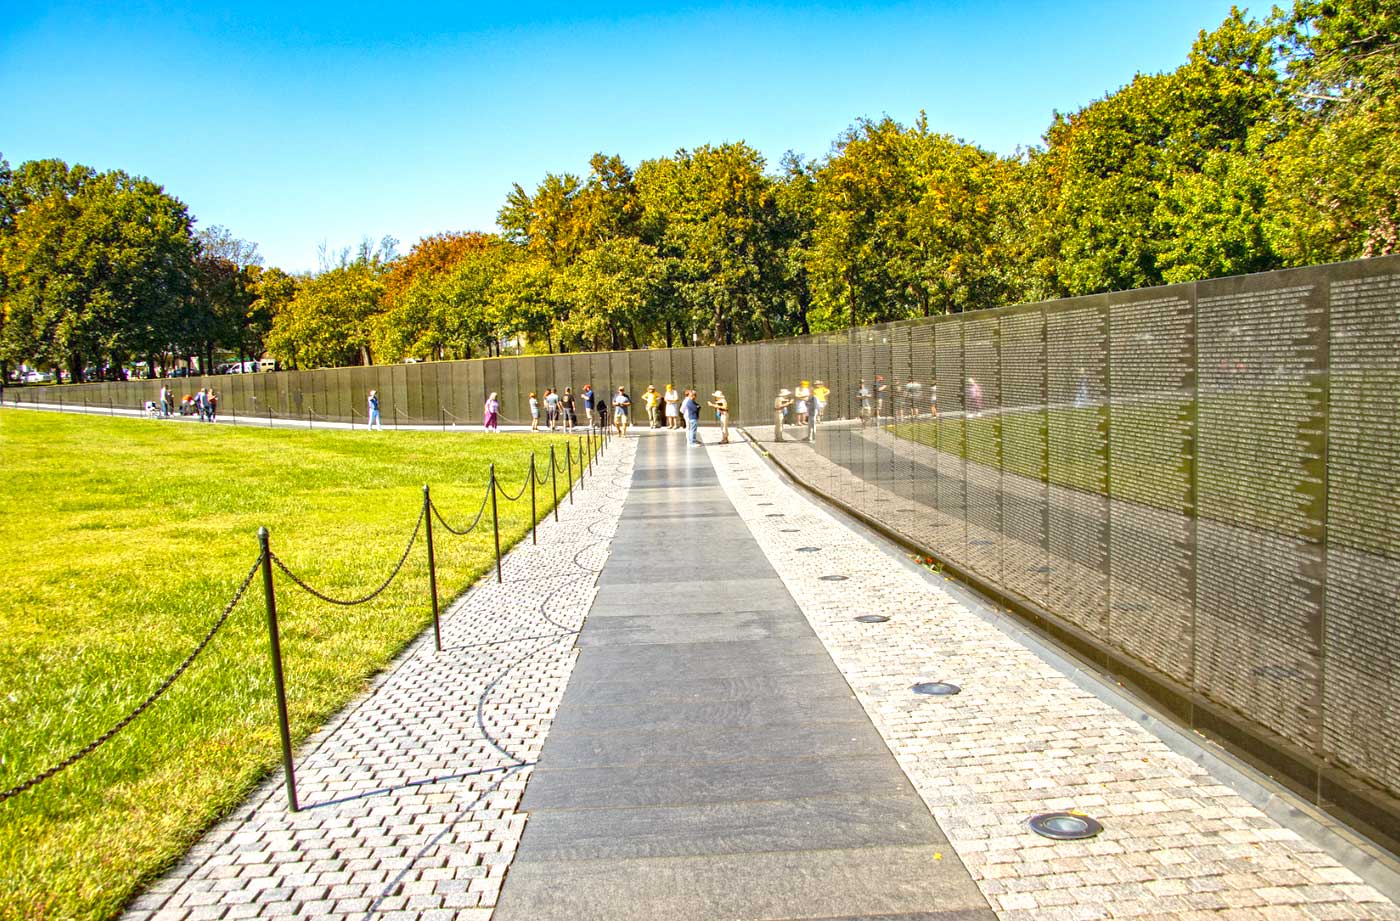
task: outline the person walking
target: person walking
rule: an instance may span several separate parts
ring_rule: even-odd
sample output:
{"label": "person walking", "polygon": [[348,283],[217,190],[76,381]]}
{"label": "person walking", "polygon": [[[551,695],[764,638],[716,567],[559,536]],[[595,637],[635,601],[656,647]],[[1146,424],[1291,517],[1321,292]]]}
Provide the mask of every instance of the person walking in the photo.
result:
{"label": "person walking", "polygon": [[500,404],[496,392],[491,392],[484,405],[484,430],[489,433],[498,433],[499,413]]}
{"label": "person walking", "polygon": [[790,390],[782,388],[774,401],[775,420],[774,429],[774,442],[783,442],[783,427],[787,411],[793,404]]}
{"label": "person walking", "polygon": [[596,396],[590,385],[586,383],[583,388],[581,395],[583,403],[583,409],[591,432],[593,430],[595,422],[594,416]]}
{"label": "person walking", "polygon": [[372,389],[368,394],[367,402],[368,430],[378,430],[382,431],[382,427],[380,413],[380,403],[377,391]]}
{"label": "person walking", "polygon": [[572,433],[576,421],[575,402],[575,398],[570,387],[566,387],[560,402],[563,416],[564,429],[566,433]]}
{"label": "person walking", "polygon": [[617,392],[612,401],[613,405],[614,425],[619,435],[625,438],[629,422],[629,414],[630,400],[623,386],[618,386]]}
{"label": "person walking", "polygon": [[675,429],[680,427],[679,411],[680,397],[673,384],[669,384],[664,394],[664,412],[667,429]]}
{"label": "person walking", "polygon": [[717,390],[712,393],[712,398],[707,404],[715,410],[721,437],[719,444],[724,445],[729,444],[729,414],[727,400],[722,390]]}
{"label": "person walking", "polygon": [[644,400],[649,422],[649,428],[654,429],[658,428],[658,411],[661,400],[661,396],[656,390],[655,385],[648,385],[646,392],[644,394]]}
{"label": "person walking", "polygon": [[207,409],[207,398],[205,389],[201,388],[197,392],[194,399],[194,407],[199,420],[202,422],[206,421]]}
{"label": "person walking", "polygon": [[171,414],[171,394],[167,386],[163,385],[160,389],[159,398],[162,418],[168,418]]}
{"label": "person walking", "polygon": [[539,401],[535,392],[530,392],[528,396],[529,409],[531,417],[531,431],[539,431]]}
{"label": "person walking", "polygon": [[208,421],[213,424],[216,420],[218,403],[218,394],[211,388],[208,392],[206,400],[207,407]]}

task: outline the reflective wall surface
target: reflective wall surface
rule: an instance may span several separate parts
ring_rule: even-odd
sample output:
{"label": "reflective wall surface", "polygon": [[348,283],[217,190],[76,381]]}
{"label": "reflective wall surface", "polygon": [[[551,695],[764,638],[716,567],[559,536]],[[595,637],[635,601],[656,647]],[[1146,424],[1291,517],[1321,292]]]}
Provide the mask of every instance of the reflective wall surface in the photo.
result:
{"label": "reflective wall surface", "polygon": [[[1400,790],[1400,338],[1400,256],[1045,303],[744,346],[528,357],[186,379],[176,382],[176,394],[213,386],[226,414],[364,423],[367,391],[379,390],[384,424],[479,424],[485,395],[498,392],[505,423],[528,422],[527,393],[590,384],[601,394],[626,386],[643,421],[640,396],[646,386],[725,390],[741,423],[802,480],[1006,594],[1051,616],[1151,676],[1184,688],[1239,718],[1263,739],[1276,739],[1386,796]],[[160,382],[22,388],[23,399],[135,406],[156,396]],[[776,424],[775,400],[793,400],[782,425]],[[800,407],[803,380],[816,392]]]}

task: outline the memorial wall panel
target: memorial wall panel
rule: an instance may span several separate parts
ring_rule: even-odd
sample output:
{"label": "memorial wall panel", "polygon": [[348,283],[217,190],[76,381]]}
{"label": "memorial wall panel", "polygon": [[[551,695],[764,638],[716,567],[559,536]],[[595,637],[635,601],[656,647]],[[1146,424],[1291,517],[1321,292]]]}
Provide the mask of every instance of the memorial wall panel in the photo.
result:
{"label": "memorial wall panel", "polygon": [[1048,463],[1045,330],[1045,315],[1039,307],[1003,315],[1000,332],[1000,363],[1003,532],[1003,580],[1007,587],[1041,606],[1046,605],[1049,567],[1048,546]]}
{"label": "memorial wall panel", "polygon": [[1305,273],[1292,273],[1298,284],[1260,286],[1257,278],[1226,279],[1197,286],[1198,403],[1197,500],[1196,681],[1204,692],[1311,750],[1320,743],[1319,676],[1323,593],[1322,578],[1325,339],[1325,286]]}
{"label": "memorial wall panel", "polygon": [[1110,377],[1112,384],[1109,479],[1112,492],[1110,516],[1110,639],[1114,644],[1186,685],[1192,681],[1191,642],[1193,611],[1194,504],[1192,489],[1194,425],[1194,305],[1189,298],[1130,295],[1110,307]]}
{"label": "memorial wall panel", "polygon": [[967,460],[966,467],[967,539],[967,562],[973,571],[995,582],[1002,580],[1002,472],[999,331],[1000,317],[989,312],[968,314],[963,324],[964,342]]}
{"label": "memorial wall panel", "polygon": [[959,316],[940,319],[935,324],[935,366],[934,383],[937,411],[936,438],[938,454],[937,463],[938,483],[936,504],[948,523],[939,530],[934,548],[959,564],[966,565],[966,462],[963,336],[963,319]]}
{"label": "memorial wall panel", "polygon": [[1400,790],[1400,590],[1400,276],[1341,279],[1330,285],[1330,385],[1327,481],[1327,550],[1324,717],[1324,746],[1335,758],[1376,778],[1392,790]]}
{"label": "memorial wall panel", "polygon": [[1108,523],[1107,362],[1108,334],[1106,308],[1100,297],[1047,308],[1047,411],[1049,516],[1048,541],[1050,564],[1047,593],[1051,609],[1099,638],[1107,639],[1108,599]]}

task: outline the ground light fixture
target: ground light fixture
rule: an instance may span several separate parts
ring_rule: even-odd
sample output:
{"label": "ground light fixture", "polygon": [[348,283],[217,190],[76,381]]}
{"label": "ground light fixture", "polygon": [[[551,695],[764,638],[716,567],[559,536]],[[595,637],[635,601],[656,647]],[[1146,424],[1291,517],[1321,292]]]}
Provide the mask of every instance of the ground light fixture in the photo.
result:
{"label": "ground light fixture", "polygon": [[946,682],[935,681],[917,683],[910,688],[914,693],[932,696],[952,696],[961,693],[960,686]]}
{"label": "ground light fixture", "polygon": [[823,581],[829,581],[833,582],[838,581],[845,581],[848,577],[844,575],[832,574],[834,575],[824,575],[818,578]]}
{"label": "ground light fixture", "polygon": [[806,546],[802,547],[796,548],[796,552],[810,553],[815,552],[819,552],[821,548],[813,546]]}
{"label": "ground light fixture", "polygon": [[858,622],[866,624],[886,623],[890,618],[887,616],[875,614],[867,614],[865,615],[860,615],[854,618]]}
{"label": "ground light fixture", "polygon": [[1038,835],[1055,840],[1076,840],[1094,837],[1104,829],[1100,822],[1091,817],[1070,812],[1053,812],[1034,815],[1028,821],[1028,827]]}

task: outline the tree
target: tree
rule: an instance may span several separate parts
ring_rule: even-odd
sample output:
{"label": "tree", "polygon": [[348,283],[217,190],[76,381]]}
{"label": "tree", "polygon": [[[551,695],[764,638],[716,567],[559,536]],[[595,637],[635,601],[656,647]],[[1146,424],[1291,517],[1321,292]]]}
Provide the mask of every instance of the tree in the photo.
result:
{"label": "tree", "polygon": [[301,283],[294,296],[274,318],[267,340],[268,351],[278,359],[297,367],[308,368],[372,363],[371,324],[379,309],[383,293],[383,264],[362,253],[361,257],[330,269]]}
{"label": "tree", "polygon": [[97,173],[89,168],[48,160],[24,163],[10,176],[6,198],[12,204],[12,224],[0,253],[0,271],[5,279],[5,348],[8,361],[32,360],[68,368],[72,380],[82,380],[88,364],[106,364],[115,374],[132,355],[150,355],[160,349],[188,302],[195,245],[186,207],[153,182],[118,171]]}
{"label": "tree", "polygon": [[438,358],[445,354],[446,340],[445,325],[430,307],[434,285],[469,257],[498,245],[500,239],[492,235],[474,232],[453,232],[422,238],[407,255],[393,261],[385,274],[383,311],[375,325],[375,346],[381,357],[396,361],[405,357]]}

